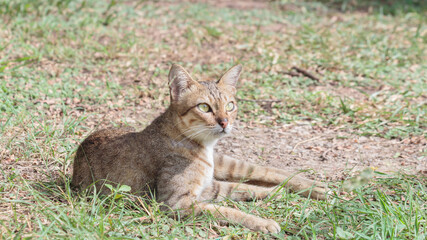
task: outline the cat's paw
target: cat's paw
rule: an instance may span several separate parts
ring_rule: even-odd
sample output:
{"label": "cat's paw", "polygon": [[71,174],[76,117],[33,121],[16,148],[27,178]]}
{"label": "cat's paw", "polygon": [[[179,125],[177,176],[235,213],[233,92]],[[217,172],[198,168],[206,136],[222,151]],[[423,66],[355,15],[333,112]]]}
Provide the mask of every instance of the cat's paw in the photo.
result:
{"label": "cat's paw", "polygon": [[[310,194],[310,198],[320,200],[326,200],[330,190],[327,185],[327,184],[320,182],[313,182],[314,187],[307,192],[307,194]],[[311,194],[310,192],[311,190]]]}
{"label": "cat's paw", "polygon": [[258,221],[253,228],[253,230],[260,231],[264,233],[279,233],[281,229],[280,225],[276,222],[274,220],[266,219],[262,219],[262,221]]}
{"label": "cat's paw", "polygon": [[299,178],[291,184],[293,184],[293,190],[296,192],[300,192],[301,195],[305,197],[309,197],[313,199],[320,200],[326,200],[329,192],[331,192],[326,183],[315,181],[303,178]]}

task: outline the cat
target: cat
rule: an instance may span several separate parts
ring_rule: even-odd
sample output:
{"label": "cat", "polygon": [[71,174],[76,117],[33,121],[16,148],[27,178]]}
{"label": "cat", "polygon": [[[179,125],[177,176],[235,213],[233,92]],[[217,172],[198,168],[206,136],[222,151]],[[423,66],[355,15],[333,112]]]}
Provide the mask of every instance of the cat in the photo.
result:
{"label": "cat", "polygon": [[156,199],[169,207],[180,211],[185,215],[198,214],[202,212],[209,212],[218,219],[240,224],[252,230],[275,234],[281,230],[279,224],[273,220],[257,217],[232,208],[216,205],[213,202],[228,198],[239,201],[246,201],[252,199],[262,199],[268,197],[277,186],[286,182],[286,187],[307,197],[318,199],[325,199],[327,189],[323,183],[318,183],[295,175],[280,169],[260,166],[237,160],[231,157],[215,153],[213,149],[218,140],[232,132],[237,114],[236,87],[242,68],[241,64],[231,68],[217,81],[194,81],[184,68],[174,64],[169,73],[170,107],[142,131],[136,132],[130,128],[106,129],[97,131],[87,137],[78,148],[74,162],[72,183],[73,187],[88,188],[94,184],[105,193],[109,190],[102,186],[107,181],[130,186],[134,194],[142,194],[154,190]]}

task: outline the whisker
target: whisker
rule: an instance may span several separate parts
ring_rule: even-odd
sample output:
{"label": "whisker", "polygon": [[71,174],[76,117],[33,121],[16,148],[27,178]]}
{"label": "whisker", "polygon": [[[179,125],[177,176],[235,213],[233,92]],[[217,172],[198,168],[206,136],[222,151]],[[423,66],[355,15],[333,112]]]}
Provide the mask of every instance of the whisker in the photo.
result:
{"label": "whisker", "polygon": [[197,130],[197,128],[200,128],[204,126],[196,125],[196,126],[192,126],[187,129],[179,134],[176,138],[172,139],[175,140],[177,140],[177,138],[183,135],[184,135],[189,132],[195,130]]}
{"label": "whisker", "polygon": [[201,129],[201,130],[191,134],[189,136],[185,136],[185,138],[184,138],[180,141],[177,143],[179,144],[185,140],[189,139],[193,139],[199,135],[200,134],[206,131],[209,131],[209,129]]}

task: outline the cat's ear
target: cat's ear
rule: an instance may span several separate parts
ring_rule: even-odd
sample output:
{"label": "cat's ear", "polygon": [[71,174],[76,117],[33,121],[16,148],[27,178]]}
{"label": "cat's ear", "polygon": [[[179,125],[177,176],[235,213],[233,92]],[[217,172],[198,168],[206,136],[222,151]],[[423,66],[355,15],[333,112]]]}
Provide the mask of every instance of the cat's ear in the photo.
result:
{"label": "cat's ear", "polygon": [[172,102],[178,101],[184,92],[185,92],[193,85],[198,84],[197,82],[193,80],[186,70],[181,66],[176,64],[173,64],[168,75],[170,92]]}
{"label": "cat's ear", "polygon": [[242,70],[242,65],[238,64],[227,71],[217,82],[219,84],[226,85],[234,87],[236,86],[238,80]]}

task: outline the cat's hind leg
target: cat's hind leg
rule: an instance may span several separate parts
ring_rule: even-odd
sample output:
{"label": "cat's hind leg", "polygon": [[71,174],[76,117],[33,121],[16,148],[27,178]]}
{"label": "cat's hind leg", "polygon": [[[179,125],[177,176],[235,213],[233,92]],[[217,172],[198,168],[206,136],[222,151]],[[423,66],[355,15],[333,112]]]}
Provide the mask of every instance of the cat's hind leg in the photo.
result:
{"label": "cat's hind leg", "polygon": [[214,180],[212,184],[203,191],[201,196],[201,200],[207,200],[220,201],[226,199],[224,198],[229,198],[236,201],[247,201],[255,199],[263,199],[269,196],[273,191],[274,193],[274,188],[270,188],[266,187],[252,185],[243,183],[231,182],[227,182]]}
{"label": "cat's hind leg", "polygon": [[215,179],[223,181],[241,182],[242,181],[248,184],[269,187],[285,184],[285,187],[294,192],[298,192],[303,196],[322,200],[326,199],[327,189],[326,185],[320,182],[317,182],[298,176],[294,173],[285,171],[281,169],[260,166],[235,159],[225,155],[214,154],[214,175]]}

